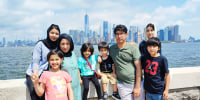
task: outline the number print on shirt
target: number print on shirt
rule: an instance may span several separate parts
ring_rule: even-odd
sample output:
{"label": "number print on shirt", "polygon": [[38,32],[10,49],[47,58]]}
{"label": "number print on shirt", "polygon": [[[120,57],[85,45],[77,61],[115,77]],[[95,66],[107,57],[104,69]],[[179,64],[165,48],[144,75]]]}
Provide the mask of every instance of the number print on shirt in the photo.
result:
{"label": "number print on shirt", "polygon": [[150,74],[151,75],[155,75],[157,73],[158,63],[158,62],[153,61],[152,63],[150,60],[146,60],[147,66],[145,68],[145,72]]}

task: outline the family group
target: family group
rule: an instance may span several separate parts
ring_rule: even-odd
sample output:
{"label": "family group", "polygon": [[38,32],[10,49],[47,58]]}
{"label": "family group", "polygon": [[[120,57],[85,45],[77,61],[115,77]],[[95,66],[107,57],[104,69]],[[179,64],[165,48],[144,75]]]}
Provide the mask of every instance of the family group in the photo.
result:
{"label": "family group", "polygon": [[[161,42],[156,36],[155,28],[154,24],[150,23],[145,27],[146,39],[141,42],[138,47],[136,43],[131,42],[127,42],[126,39],[128,36],[127,29],[125,25],[117,25],[114,30],[114,34],[116,41],[116,43],[110,46],[107,42],[100,42],[98,45],[98,49],[101,55],[94,55],[94,46],[90,43],[83,43],[80,49],[81,55],[78,59],[74,50],[75,47],[71,36],[65,33],[61,34],[60,29],[58,25],[52,24],[47,30],[47,38],[43,40],[38,41],[34,48],[32,57],[32,61],[28,68],[26,72],[26,76],[27,86],[30,92],[31,100],[87,100],[89,89],[89,82],[93,83],[96,89],[98,100],[108,100],[109,96],[107,86],[110,81],[113,91],[112,97],[117,100],[163,100],[167,99],[168,95],[170,78],[167,59],[161,53]],[[101,84],[100,86],[99,80],[101,80]],[[83,86],[82,91],[81,89],[81,85]]]}

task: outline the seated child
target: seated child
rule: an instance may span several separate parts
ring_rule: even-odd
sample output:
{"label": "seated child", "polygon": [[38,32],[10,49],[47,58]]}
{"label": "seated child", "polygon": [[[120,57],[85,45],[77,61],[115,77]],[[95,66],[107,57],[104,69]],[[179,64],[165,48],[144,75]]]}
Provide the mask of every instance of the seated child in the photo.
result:
{"label": "seated child", "polygon": [[101,88],[96,74],[95,73],[98,56],[99,55],[93,55],[94,49],[91,43],[84,43],[81,48],[81,55],[82,55],[78,60],[78,66],[79,70],[78,70],[80,82],[80,84],[83,84],[84,88],[82,98],[82,100],[87,100],[88,93],[89,89],[89,82],[92,81],[95,86],[98,97],[98,100],[101,100]]}
{"label": "seated child", "polygon": [[99,52],[101,53],[102,62],[100,64],[100,71],[102,86],[104,96],[104,100],[108,100],[107,88],[107,84],[110,80],[110,82],[113,86],[113,92],[112,97],[118,100],[119,98],[120,100],[120,97],[117,90],[116,79],[115,79],[116,77],[114,63],[112,59],[108,54],[109,49],[109,45],[105,42],[100,42],[98,45]]}

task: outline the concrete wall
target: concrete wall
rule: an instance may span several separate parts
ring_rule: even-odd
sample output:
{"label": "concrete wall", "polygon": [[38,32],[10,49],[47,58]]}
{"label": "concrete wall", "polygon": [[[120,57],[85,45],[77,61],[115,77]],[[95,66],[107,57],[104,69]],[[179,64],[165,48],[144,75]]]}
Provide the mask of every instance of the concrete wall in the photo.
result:
{"label": "concrete wall", "polygon": [[[190,67],[174,68],[170,68],[171,80],[170,84],[170,88],[168,100],[200,100],[200,66],[198,67]],[[0,80],[0,100],[30,100],[30,97],[25,84],[25,79],[13,79],[11,80]],[[95,97],[97,96],[95,88],[93,84],[91,82],[90,85],[90,89],[88,97],[90,98]],[[108,92],[111,96],[112,92],[112,88],[110,84],[109,83],[108,89],[109,87],[109,92]]]}

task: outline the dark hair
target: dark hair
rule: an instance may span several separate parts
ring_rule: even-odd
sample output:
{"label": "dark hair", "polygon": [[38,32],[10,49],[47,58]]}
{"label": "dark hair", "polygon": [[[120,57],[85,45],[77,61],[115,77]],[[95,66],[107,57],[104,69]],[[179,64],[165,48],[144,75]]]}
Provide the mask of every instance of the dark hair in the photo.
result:
{"label": "dark hair", "polygon": [[51,50],[47,55],[47,61],[49,61],[51,55],[57,55],[61,58],[65,58],[64,57],[63,53],[59,50],[55,49]]}
{"label": "dark hair", "polygon": [[84,57],[83,51],[84,52],[89,48],[92,56],[93,53],[94,51],[93,45],[90,43],[84,43],[81,48],[80,50],[81,52],[82,57]]}
{"label": "dark hair", "polygon": [[98,50],[100,51],[101,48],[105,48],[109,50],[109,46],[107,42],[100,42],[98,45]]}
{"label": "dark hair", "polygon": [[149,46],[154,45],[152,46],[157,46],[161,48],[161,43],[159,39],[160,38],[154,37],[150,38],[148,41],[147,39],[146,45]]}
{"label": "dark hair", "polygon": [[59,31],[59,35],[60,34],[60,30],[59,26],[55,24],[51,24],[47,30],[47,36],[49,39],[49,32],[53,29],[55,29]]}
{"label": "dark hair", "polygon": [[114,34],[116,34],[116,31],[122,31],[126,33],[127,33],[127,27],[124,25],[120,25],[122,24],[118,25],[117,25],[114,30]]}
{"label": "dark hair", "polygon": [[152,28],[155,32],[155,28],[154,24],[150,23],[148,25],[147,23],[146,30],[148,27],[152,27]]}

